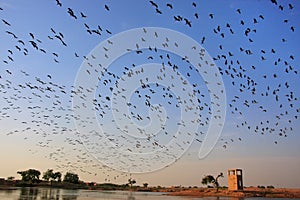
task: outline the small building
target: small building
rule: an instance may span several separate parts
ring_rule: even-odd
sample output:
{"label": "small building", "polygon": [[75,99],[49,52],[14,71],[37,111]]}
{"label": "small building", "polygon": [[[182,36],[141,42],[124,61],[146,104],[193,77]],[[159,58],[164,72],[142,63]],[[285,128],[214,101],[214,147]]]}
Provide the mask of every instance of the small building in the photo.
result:
{"label": "small building", "polygon": [[242,170],[240,169],[229,169],[228,172],[228,190],[243,190],[243,183]]}

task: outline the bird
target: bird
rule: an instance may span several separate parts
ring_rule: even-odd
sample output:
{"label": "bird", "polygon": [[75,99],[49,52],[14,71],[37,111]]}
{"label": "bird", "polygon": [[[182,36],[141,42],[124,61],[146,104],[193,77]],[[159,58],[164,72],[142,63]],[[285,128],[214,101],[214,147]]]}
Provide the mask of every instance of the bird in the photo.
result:
{"label": "bird", "polygon": [[284,7],[281,5],[278,6],[279,10],[283,11]]}
{"label": "bird", "polygon": [[156,13],[161,14],[162,14],[162,11],[157,8],[156,9]]}
{"label": "bird", "polygon": [[172,4],[168,3],[165,5],[171,9],[173,9],[173,8]]}
{"label": "bird", "polygon": [[15,34],[10,31],[6,31],[7,34],[12,35],[16,40],[18,38]]}
{"label": "bird", "polygon": [[13,62],[14,61],[12,57],[8,56],[7,56],[9,59],[10,60]]}
{"label": "bird", "polygon": [[56,31],[52,28],[50,28],[51,32],[55,34],[56,34]]}
{"label": "bird", "polygon": [[173,16],[175,21],[182,21],[183,20],[181,16]]}
{"label": "bird", "polygon": [[110,10],[109,6],[105,4],[105,6],[104,4],[105,10],[110,11]]}
{"label": "bird", "polygon": [[273,4],[277,5],[277,0],[270,0]]}
{"label": "bird", "polygon": [[191,20],[190,22],[187,18],[184,18],[185,24],[189,26],[189,27],[193,26],[191,24]]}
{"label": "bird", "polygon": [[31,33],[29,33],[29,34],[33,40],[35,39],[33,34]]}
{"label": "bird", "polygon": [[86,18],[87,16],[82,12],[80,12],[82,18]]}
{"label": "bird", "polygon": [[17,41],[23,45],[25,45],[24,41],[20,40]]}
{"label": "bird", "polygon": [[62,3],[58,0],[56,0],[56,4],[60,7],[62,6]]}
{"label": "bird", "polygon": [[291,26],[290,28],[293,33],[295,30],[294,26]]}
{"label": "bird", "polygon": [[11,26],[11,24],[5,20],[3,18],[2,21],[5,25],[10,26]]}
{"label": "bird", "polygon": [[260,17],[263,21],[264,20],[264,16],[263,15],[259,15],[259,19]]}
{"label": "bird", "polygon": [[150,2],[149,0],[150,4],[156,8],[158,8],[158,6],[154,1],[150,0]]}
{"label": "bird", "polygon": [[203,36],[201,42],[201,44],[204,44],[206,38]]}
{"label": "bird", "polygon": [[68,11],[67,11],[69,15],[75,19],[77,19],[77,17],[74,13],[74,11],[70,8],[68,8]]}
{"label": "bird", "polygon": [[32,41],[29,41],[33,47],[37,50],[39,49],[36,42],[31,40]]}

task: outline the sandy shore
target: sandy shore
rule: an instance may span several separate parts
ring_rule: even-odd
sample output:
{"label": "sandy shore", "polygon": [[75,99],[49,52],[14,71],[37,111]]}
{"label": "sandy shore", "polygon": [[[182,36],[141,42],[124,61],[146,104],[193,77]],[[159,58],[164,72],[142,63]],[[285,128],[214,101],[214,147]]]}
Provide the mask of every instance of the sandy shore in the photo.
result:
{"label": "sandy shore", "polygon": [[219,189],[218,193],[217,191],[216,193],[216,189],[200,188],[187,189],[178,191],[167,191],[168,195],[175,196],[190,196],[197,197],[218,196],[239,197],[262,197],[283,198],[300,198],[300,189],[287,189],[283,188],[269,189],[263,189],[252,187],[254,188],[246,188],[242,191],[229,191],[226,189]]}

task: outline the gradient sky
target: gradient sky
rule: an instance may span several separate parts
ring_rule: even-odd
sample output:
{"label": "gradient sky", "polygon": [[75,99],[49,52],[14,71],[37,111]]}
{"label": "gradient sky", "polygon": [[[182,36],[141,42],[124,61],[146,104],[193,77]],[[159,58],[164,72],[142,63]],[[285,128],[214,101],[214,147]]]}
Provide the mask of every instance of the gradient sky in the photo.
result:
{"label": "gradient sky", "polygon": [[[198,159],[199,142],[195,141],[183,157],[165,169],[145,174],[132,175],[140,185],[145,182],[154,185],[172,186],[170,185],[201,186],[201,178],[207,174],[226,173],[227,169],[240,168],[244,169],[244,186],[273,185],[277,187],[300,187],[300,169],[299,100],[299,71],[300,41],[299,32],[300,1],[278,1],[278,6],[268,1],[233,0],[223,1],[219,0],[209,1],[155,1],[163,14],[158,14],[149,1],[142,0],[114,1],[80,1],[61,0],[62,6],[56,5],[56,0],[46,1],[30,0],[26,1],[18,0],[10,1],[0,0],[0,16],[1,20],[0,29],[0,82],[1,86],[0,111],[0,177],[17,176],[16,171],[34,168],[44,171],[50,168],[61,172],[73,171],[79,174],[82,180],[91,181],[125,183],[130,175],[105,167],[92,157],[87,155],[84,147],[77,143],[75,151],[68,139],[75,138],[75,126],[70,112],[59,110],[50,111],[52,100],[44,96],[41,101],[27,89],[20,89],[19,85],[27,83],[37,84],[37,77],[46,82],[50,81],[63,86],[66,91],[71,90],[85,55],[89,54],[98,44],[116,34],[130,29],[144,27],[159,27],[171,29],[187,35],[200,43],[206,37],[202,45],[214,60],[221,72],[226,91],[227,101],[227,113],[223,130],[220,138],[212,152],[202,160]],[[34,130],[27,127],[36,127],[32,111],[27,107],[40,105],[42,115],[63,116],[52,121],[50,125],[44,124]],[[241,70],[240,65],[245,71],[241,73],[249,77],[257,83],[255,96],[245,87],[241,93],[240,89],[247,84],[247,78],[227,75],[226,70],[233,74],[233,68],[237,69],[237,75]],[[125,66],[146,61],[151,52],[142,57],[119,58],[118,62]],[[67,109],[72,107],[72,99],[67,95],[58,93],[63,108]],[[31,38],[30,33],[43,43],[37,43],[46,53],[34,49],[29,42]],[[201,90],[205,90],[205,84],[196,73],[190,77],[190,82],[197,82]],[[92,29],[98,29],[98,24],[103,30],[101,36],[87,33],[84,22]],[[187,26],[184,21],[176,22],[173,17],[179,15],[191,20],[192,26]],[[63,39],[67,46],[63,46],[50,29],[63,33]],[[170,54],[176,62],[182,65],[181,74],[185,76],[188,71],[177,56]],[[229,70],[224,58],[216,59],[223,54],[229,60],[234,62]],[[29,50],[27,56],[17,50],[16,45]],[[66,11],[71,7],[78,19],[72,18]],[[176,115],[176,111],[165,106],[169,116]],[[13,99],[19,95],[25,97],[33,97],[33,99]],[[115,62],[115,73],[122,73]],[[245,31],[248,27],[250,31],[249,36],[245,36]],[[7,31],[14,33],[19,38],[15,39]],[[246,55],[245,50],[251,50],[252,55]],[[220,182],[226,185],[227,176]],[[279,101],[272,94],[275,89]],[[165,5],[171,2],[173,10]],[[84,13],[87,17],[82,19],[80,12]],[[25,47],[18,41],[19,39],[25,42]],[[150,62],[160,62],[159,57]],[[83,157],[82,163],[75,161]],[[109,6],[109,11],[105,10],[105,5]],[[272,133],[268,132],[272,128],[276,129]],[[198,13],[198,20],[193,14]],[[146,110],[139,110],[144,115]],[[253,100],[260,102],[254,105]],[[231,28],[235,34],[229,33]],[[107,28],[112,34],[106,33]],[[245,25],[240,25],[242,19]],[[202,112],[207,115],[207,109]],[[3,19],[11,25],[5,24]],[[100,95],[104,91],[97,91]],[[196,2],[196,7],[191,3]],[[279,6],[284,6],[281,11]],[[229,57],[229,52],[234,55]],[[204,101],[209,101],[206,96]],[[257,125],[259,131],[255,131]],[[208,128],[204,125],[203,130]]]}

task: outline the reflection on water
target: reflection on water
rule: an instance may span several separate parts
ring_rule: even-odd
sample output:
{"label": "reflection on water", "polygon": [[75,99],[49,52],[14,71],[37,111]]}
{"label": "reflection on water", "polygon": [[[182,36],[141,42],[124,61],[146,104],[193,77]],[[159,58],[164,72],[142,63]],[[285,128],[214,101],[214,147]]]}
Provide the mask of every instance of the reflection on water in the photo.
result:
{"label": "reflection on water", "polygon": [[[246,198],[236,197],[205,197],[201,198],[197,198],[195,199],[210,200],[242,200],[246,199]],[[246,200],[251,200],[249,199],[247,198],[248,199]]]}
{"label": "reflection on water", "polygon": [[50,189],[52,188],[49,189],[41,190],[40,197],[41,195],[41,199],[46,200],[59,200],[60,198],[60,190],[58,189]]}
{"label": "reflection on water", "polygon": [[[82,190],[72,190],[49,188],[12,188],[4,190],[0,188],[0,200],[99,200],[97,199],[106,200],[243,200],[244,198],[222,197],[206,197],[202,198],[188,197],[179,197],[163,195],[163,193],[139,192],[117,191],[104,191]],[[272,198],[245,198],[246,200],[268,200]]]}
{"label": "reflection on water", "polygon": [[37,188],[21,188],[20,193],[19,200],[37,200],[38,193],[39,193]]}
{"label": "reflection on water", "polygon": [[128,194],[127,200],[135,200],[134,194],[131,192]]}

